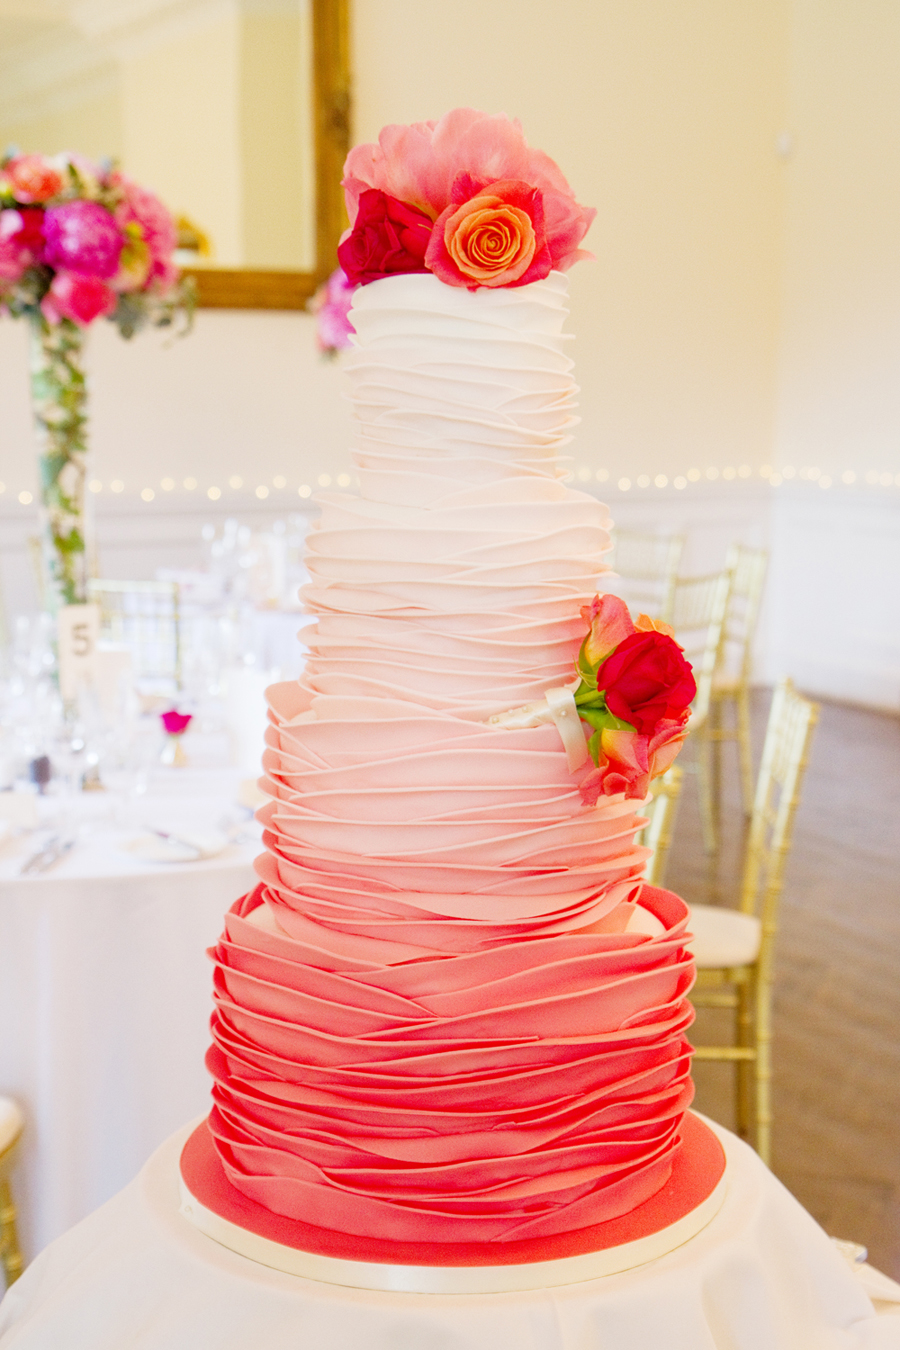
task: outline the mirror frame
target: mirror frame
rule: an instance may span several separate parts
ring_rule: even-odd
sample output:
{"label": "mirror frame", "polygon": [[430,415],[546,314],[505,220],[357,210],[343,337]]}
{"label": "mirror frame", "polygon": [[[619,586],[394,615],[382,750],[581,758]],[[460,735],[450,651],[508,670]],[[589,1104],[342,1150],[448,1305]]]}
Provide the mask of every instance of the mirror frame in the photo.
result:
{"label": "mirror frame", "polygon": [[348,224],[341,181],[344,163],[350,146],[351,94],[349,0],[311,0],[313,77],[312,82],[315,186],[315,268],[312,272],[241,269],[184,268],[183,273],[196,281],[199,308],[303,310],[316,290],[336,267],[336,251],[340,236]]}

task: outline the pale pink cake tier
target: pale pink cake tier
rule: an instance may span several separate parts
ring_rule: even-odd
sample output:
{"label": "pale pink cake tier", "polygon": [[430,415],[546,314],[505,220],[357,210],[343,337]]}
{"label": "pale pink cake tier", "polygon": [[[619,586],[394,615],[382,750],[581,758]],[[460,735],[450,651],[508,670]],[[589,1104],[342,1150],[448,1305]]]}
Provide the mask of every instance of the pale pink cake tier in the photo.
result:
{"label": "pale pink cake tier", "polygon": [[[668,1180],[691,1090],[686,1030],[693,967],[685,946],[686,906],[669,893],[641,888],[640,803],[616,797],[585,808],[554,725],[507,731],[485,721],[570,680],[584,625],[579,612],[596,591],[608,542],[606,508],[562,484],[558,452],[569,436],[575,388],[564,351],[565,279],[556,274],[529,287],[492,292],[455,290],[427,275],[394,277],[360,288],[352,316],[360,338],[350,366],[357,425],[361,496],[326,496],[309,547],[310,658],[302,681],[272,688],[264,783],[270,793],[258,889],[233,907],[217,951],[211,1130],[226,1176],[239,1192],[276,1213],[345,1234],[404,1242],[518,1243],[603,1223],[642,1204]],[[649,930],[628,928],[639,894]]]}

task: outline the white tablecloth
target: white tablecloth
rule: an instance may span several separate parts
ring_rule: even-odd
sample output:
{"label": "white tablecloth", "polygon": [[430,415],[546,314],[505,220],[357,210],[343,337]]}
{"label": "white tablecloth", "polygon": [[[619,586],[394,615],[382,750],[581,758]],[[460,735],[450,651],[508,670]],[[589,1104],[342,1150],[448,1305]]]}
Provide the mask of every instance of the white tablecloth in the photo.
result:
{"label": "white tablecloth", "polygon": [[[574,1285],[525,1293],[458,1296],[375,1293],[320,1283],[266,1269],[212,1242],[178,1214],[177,1160],[187,1128],[168,1141],[134,1183],[42,1254],[0,1304],[0,1350],[277,1350],[588,1350],[899,1350],[900,1304],[884,1301],[876,1312],[862,1282],[822,1231],[746,1146],[720,1129],[728,1158],[729,1191],[723,1206],[707,1228],[676,1251],[639,1269]],[[884,1296],[900,1298],[899,1287],[872,1271],[868,1277]]]}
{"label": "white tablecloth", "polygon": [[[112,1196],[133,1177],[154,1149],[186,1118],[205,1111],[210,1083],[202,1061],[208,1042],[212,971],[204,952],[218,937],[226,908],[256,882],[251,863],[261,846],[253,839],[230,846],[215,859],[180,865],[141,862],[122,847],[142,831],[101,822],[89,825],[74,851],[46,876],[19,877],[23,849],[0,854],[0,1092],[16,1097],[26,1112],[27,1126],[14,1185],[25,1255],[30,1256]],[[158,776],[134,817],[170,829],[215,826],[235,799],[240,771],[188,769]]]}

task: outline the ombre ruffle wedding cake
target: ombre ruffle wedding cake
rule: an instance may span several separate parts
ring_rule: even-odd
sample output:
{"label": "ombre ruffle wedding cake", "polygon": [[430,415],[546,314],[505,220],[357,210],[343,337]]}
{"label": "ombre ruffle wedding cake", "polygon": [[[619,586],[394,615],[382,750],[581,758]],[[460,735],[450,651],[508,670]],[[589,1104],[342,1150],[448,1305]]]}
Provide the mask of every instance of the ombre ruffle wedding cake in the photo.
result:
{"label": "ombre ruffle wedding cake", "polygon": [[[465,1250],[467,1262],[556,1250],[552,1242],[637,1214],[662,1195],[697,1140],[690,1122],[688,909],[679,898],[641,882],[647,854],[636,842],[650,778],[669,765],[682,738],[694,681],[669,632],[599,592],[609,540],[607,508],[566,484],[561,450],[571,436],[575,390],[566,349],[567,267],[590,220],[550,161],[527,148],[517,123],[460,110],[434,125],[386,129],[379,144],[352,152],[346,178],[353,229],[340,256],[355,289],[350,319],[357,338],[347,361],[357,428],[358,494],[325,494],[308,543],[308,660],[302,680],[272,687],[264,763],[264,847],[257,888],[232,907],[214,955],[213,1111],[184,1154],[185,1181],[205,1202],[239,1223],[260,1209],[281,1219],[280,1240],[303,1247],[313,1234],[342,1235],[364,1255],[381,1243],[413,1260]],[[705,1146],[707,1192],[722,1170]]]}

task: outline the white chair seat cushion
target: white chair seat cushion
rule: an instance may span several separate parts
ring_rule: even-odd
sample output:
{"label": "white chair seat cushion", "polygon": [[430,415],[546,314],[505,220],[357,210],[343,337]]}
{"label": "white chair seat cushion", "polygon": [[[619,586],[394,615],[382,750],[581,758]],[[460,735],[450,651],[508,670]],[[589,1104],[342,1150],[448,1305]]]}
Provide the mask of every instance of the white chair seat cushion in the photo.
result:
{"label": "white chair seat cushion", "polygon": [[20,1109],[16,1102],[7,1097],[0,1097],[0,1153],[4,1152],[16,1141],[24,1126],[24,1118]]}
{"label": "white chair seat cushion", "polygon": [[759,919],[732,909],[699,904],[690,906],[690,931],[694,935],[690,945],[698,970],[749,965],[758,958],[761,939],[761,925]]}

